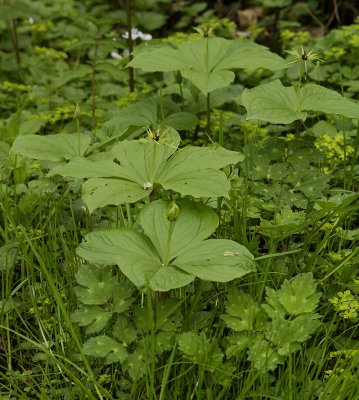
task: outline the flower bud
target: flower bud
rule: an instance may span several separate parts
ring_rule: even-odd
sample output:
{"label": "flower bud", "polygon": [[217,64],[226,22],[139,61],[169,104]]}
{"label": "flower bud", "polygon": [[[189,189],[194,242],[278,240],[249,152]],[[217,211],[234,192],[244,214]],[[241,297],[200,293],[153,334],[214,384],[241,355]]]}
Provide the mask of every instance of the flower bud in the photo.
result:
{"label": "flower bud", "polygon": [[166,216],[168,220],[172,222],[176,220],[177,220],[178,217],[180,213],[180,209],[179,207],[174,200],[173,200],[166,210]]}

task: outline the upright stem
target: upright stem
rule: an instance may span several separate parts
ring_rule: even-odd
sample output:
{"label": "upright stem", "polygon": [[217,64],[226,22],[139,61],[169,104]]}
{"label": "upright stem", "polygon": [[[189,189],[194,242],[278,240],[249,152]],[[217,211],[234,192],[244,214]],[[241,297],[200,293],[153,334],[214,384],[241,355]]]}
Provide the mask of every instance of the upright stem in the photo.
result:
{"label": "upright stem", "polygon": [[[127,23],[128,39],[127,41],[128,45],[129,57],[129,61],[132,61],[133,57],[133,48],[132,27],[132,17],[131,13],[130,0],[126,0],[126,5]],[[128,68],[129,74],[129,91],[134,93],[135,89],[134,70],[132,66]]]}
{"label": "upright stem", "polygon": [[207,119],[206,132],[207,136],[205,140],[205,145],[207,146],[209,138],[210,140],[211,138],[211,118],[210,93],[208,93],[207,96]]}
{"label": "upright stem", "polygon": [[171,246],[172,236],[174,228],[174,221],[170,221],[169,230],[166,245],[164,256],[162,261],[165,267],[166,266],[167,266],[169,261]]}
{"label": "upright stem", "polygon": [[[297,97],[297,110],[298,114],[300,110],[300,92],[301,88],[302,80],[305,70],[305,63],[306,62],[302,61],[298,80],[298,85],[296,93]],[[300,133],[301,129],[301,121],[300,119],[295,121],[296,136],[298,137]]]}
{"label": "upright stem", "polygon": [[97,125],[96,116],[96,99],[97,83],[96,79],[97,57],[98,45],[98,41],[96,40],[94,52],[94,57],[92,67],[92,126],[94,133],[96,130]]}
{"label": "upright stem", "polygon": [[17,32],[16,25],[15,21],[12,19],[7,21],[8,28],[10,36],[11,43],[14,50],[16,61],[19,71],[21,66],[21,61],[19,48]]}

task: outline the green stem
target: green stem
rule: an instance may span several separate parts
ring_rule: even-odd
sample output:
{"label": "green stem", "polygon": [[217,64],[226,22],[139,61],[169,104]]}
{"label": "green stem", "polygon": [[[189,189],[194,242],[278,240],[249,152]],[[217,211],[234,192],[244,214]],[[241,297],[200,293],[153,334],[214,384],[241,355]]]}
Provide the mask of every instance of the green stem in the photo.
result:
{"label": "green stem", "polygon": [[[127,22],[128,40],[127,40],[129,55],[129,61],[132,61],[133,57],[133,48],[132,27],[132,17],[130,4],[130,0],[126,0],[126,10]],[[129,91],[134,93],[135,89],[134,70],[132,66],[128,68],[129,76]]]}
{"label": "green stem", "polygon": [[97,61],[98,41],[96,40],[94,52],[94,55],[92,67],[92,127],[94,132],[96,132],[97,121],[96,120],[96,96],[97,86],[96,75]]}
{"label": "green stem", "polygon": [[170,260],[169,259],[170,255],[171,245],[172,238],[174,227],[175,226],[174,221],[170,221],[168,235],[166,244],[165,251],[163,259],[163,265],[166,266],[167,266]]}
{"label": "green stem", "polygon": [[208,93],[207,96],[206,100],[207,106],[207,118],[206,131],[206,135],[205,144],[207,147],[208,143],[208,140],[211,140],[211,112],[210,97],[210,93]]}
{"label": "green stem", "polygon": [[[298,85],[296,93],[297,97],[297,114],[299,114],[300,110],[300,92],[302,84],[302,79],[304,75],[305,69],[305,63],[306,62],[302,61],[298,80]],[[296,135],[298,137],[300,133],[301,129],[301,121],[300,119],[295,121]]]}
{"label": "green stem", "polygon": [[153,186],[155,177],[156,157],[157,144],[153,139],[152,143],[154,147],[153,149],[152,158],[151,176],[151,180],[150,182]]}
{"label": "green stem", "polygon": [[20,53],[19,48],[17,31],[15,22],[13,19],[7,21],[8,28],[10,36],[11,43],[14,50],[16,61],[17,66],[20,72],[21,62]]}
{"label": "green stem", "polygon": [[155,391],[156,393],[155,386],[155,376],[154,378],[155,370],[155,363],[156,343],[155,328],[156,330],[155,324],[154,307],[152,301],[152,291],[147,283],[147,302],[148,320],[148,324],[150,331],[150,341],[151,351],[146,353],[152,358],[149,360],[150,374],[149,381],[150,379],[150,387],[146,389],[149,391],[148,396],[149,399],[156,398]]}

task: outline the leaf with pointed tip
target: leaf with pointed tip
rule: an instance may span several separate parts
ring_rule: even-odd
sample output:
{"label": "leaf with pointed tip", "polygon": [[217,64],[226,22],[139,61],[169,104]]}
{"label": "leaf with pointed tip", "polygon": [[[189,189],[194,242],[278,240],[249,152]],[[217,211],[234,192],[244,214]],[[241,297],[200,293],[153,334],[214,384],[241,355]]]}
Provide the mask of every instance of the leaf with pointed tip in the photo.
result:
{"label": "leaf with pointed tip", "polygon": [[304,112],[297,112],[297,96],[294,87],[284,87],[278,79],[274,81],[257,87],[252,89],[244,89],[242,96],[242,100],[244,105],[247,110],[247,119],[255,119],[267,121],[271,123],[286,124],[293,122],[294,120],[301,119],[305,120],[307,114]]}
{"label": "leaf with pointed tip", "polygon": [[[214,211],[209,207],[199,203],[183,200],[178,203],[180,209],[180,213],[174,224],[171,236],[170,260],[185,252],[186,254],[187,249],[191,244],[201,242],[212,234],[218,225],[218,218]],[[172,225],[166,216],[166,211],[168,204],[160,200],[153,202],[141,210],[138,221],[156,249],[162,259],[166,250],[166,243]]]}
{"label": "leaf with pointed tip", "polygon": [[219,146],[210,146],[205,148],[191,147],[187,147],[176,152],[168,161],[160,173],[157,180],[166,190],[173,190],[185,195],[191,195],[195,197],[217,197],[221,196],[228,197],[228,192],[231,186],[224,173],[217,169],[223,167],[231,163],[236,163],[243,160],[242,154],[236,152],[227,150]]}
{"label": "leaf with pointed tip", "polygon": [[135,68],[140,68],[147,72],[162,71],[171,71],[180,70],[183,76],[188,79],[206,95],[216,89],[227,86],[232,82],[235,76],[229,69],[246,68],[266,68],[274,70],[278,69],[285,68],[285,61],[276,55],[272,53],[265,47],[246,40],[228,40],[221,38],[213,37],[215,38],[202,38],[181,43],[177,50],[167,46],[154,48],[150,48],[138,53],[128,65]]}
{"label": "leaf with pointed tip", "polygon": [[80,157],[76,157],[64,165],[57,166],[51,169],[47,176],[60,175],[64,177],[71,177],[80,179],[83,178],[93,178],[106,177],[123,176],[126,171],[123,167],[109,160],[103,160],[93,161],[87,158]]}
{"label": "leaf with pointed tip", "polygon": [[300,104],[302,110],[323,112],[324,113],[341,115],[348,118],[359,118],[359,104],[340,95],[339,93],[316,84],[307,84],[300,89]]}
{"label": "leaf with pointed tip", "polygon": [[58,161],[70,160],[76,157],[83,155],[88,148],[91,140],[89,136],[85,134],[76,134],[60,134],[45,136],[34,135],[18,136],[14,142],[11,150],[15,153],[27,157],[41,160]]}
{"label": "leaf with pointed tip", "polygon": [[137,286],[142,288],[149,284],[152,290],[164,291],[183,286],[191,282],[196,276],[202,279],[224,282],[240,277],[253,270],[253,256],[242,246],[235,242],[228,240],[204,240],[215,230],[219,219],[209,207],[187,201],[179,201],[180,213],[177,219],[170,224],[165,215],[168,204],[159,199],[151,203],[142,210],[138,220],[147,236],[128,229],[110,229],[90,233],[79,247],[77,252],[80,256],[93,263],[118,264],[121,271]]}
{"label": "leaf with pointed tip", "polygon": [[347,99],[336,92],[315,84],[309,84],[302,87],[297,94],[294,87],[284,87],[280,81],[276,80],[267,84],[262,85],[252,89],[245,89],[242,95],[242,100],[244,105],[247,110],[247,119],[257,119],[267,121],[271,123],[287,124],[297,120],[305,120],[309,111],[338,114],[349,118],[359,118],[359,104]]}
{"label": "leaf with pointed tip", "polygon": [[198,244],[193,244],[186,249],[186,253],[179,256],[173,261],[174,265],[183,270],[196,276],[201,279],[210,281],[225,282],[244,276],[250,272],[254,271],[253,256],[245,247],[231,240],[219,239],[210,239]]}
{"label": "leaf with pointed tip", "polygon": [[134,126],[143,127],[150,126],[157,121],[157,104],[155,100],[151,99],[137,102],[129,105],[121,110],[119,114],[104,123],[103,127],[107,129],[115,128],[117,130],[123,128],[127,128],[130,126]]}
{"label": "leaf with pointed tip", "polygon": [[88,180],[83,184],[82,197],[91,214],[95,209],[109,205],[115,205],[127,203],[133,203],[149,196],[151,192],[150,190],[145,190],[143,186],[135,182],[123,179],[109,178],[93,178]]}

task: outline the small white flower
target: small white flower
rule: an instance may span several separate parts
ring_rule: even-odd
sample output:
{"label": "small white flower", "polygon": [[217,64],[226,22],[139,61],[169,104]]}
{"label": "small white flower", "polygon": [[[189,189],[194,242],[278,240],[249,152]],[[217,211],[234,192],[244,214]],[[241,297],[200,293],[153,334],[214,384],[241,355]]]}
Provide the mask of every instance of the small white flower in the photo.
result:
{"label": "small white flower", "polygon": [[122,57],[122,56],[118,53],[114,51],[112,52],[111,53],[111,57],[118,60],[123,58]]}
{"label": "small white flower", "polygon": [[[140,31],[135,27],[134,27],[132,28],[131,29],[131,36],[133,40],[140,39],[146,41],[148,41],[152,39],[152,35],[150,34],[146,34]],[[123,38],[127,39],[129,38],[129,34],[130,33],[126,32],[122,35]]]}
{"label": "small white flower", "polygon": [[153,185],[149,182],[145,182],[143,185],[144,190],[149,190],[153,188]]}
{"label": "small white flower", "polygon": [[142,36],[140,36],[141,39],[145,41],[149,41],[152,40],[152,35],[150,34],[145,34],[141,32]]}
{"label": "small white flower", "polygon": [[29,24],[34,24],[35,20],[34,22],[34,18],[30,17],[28,19]]}

